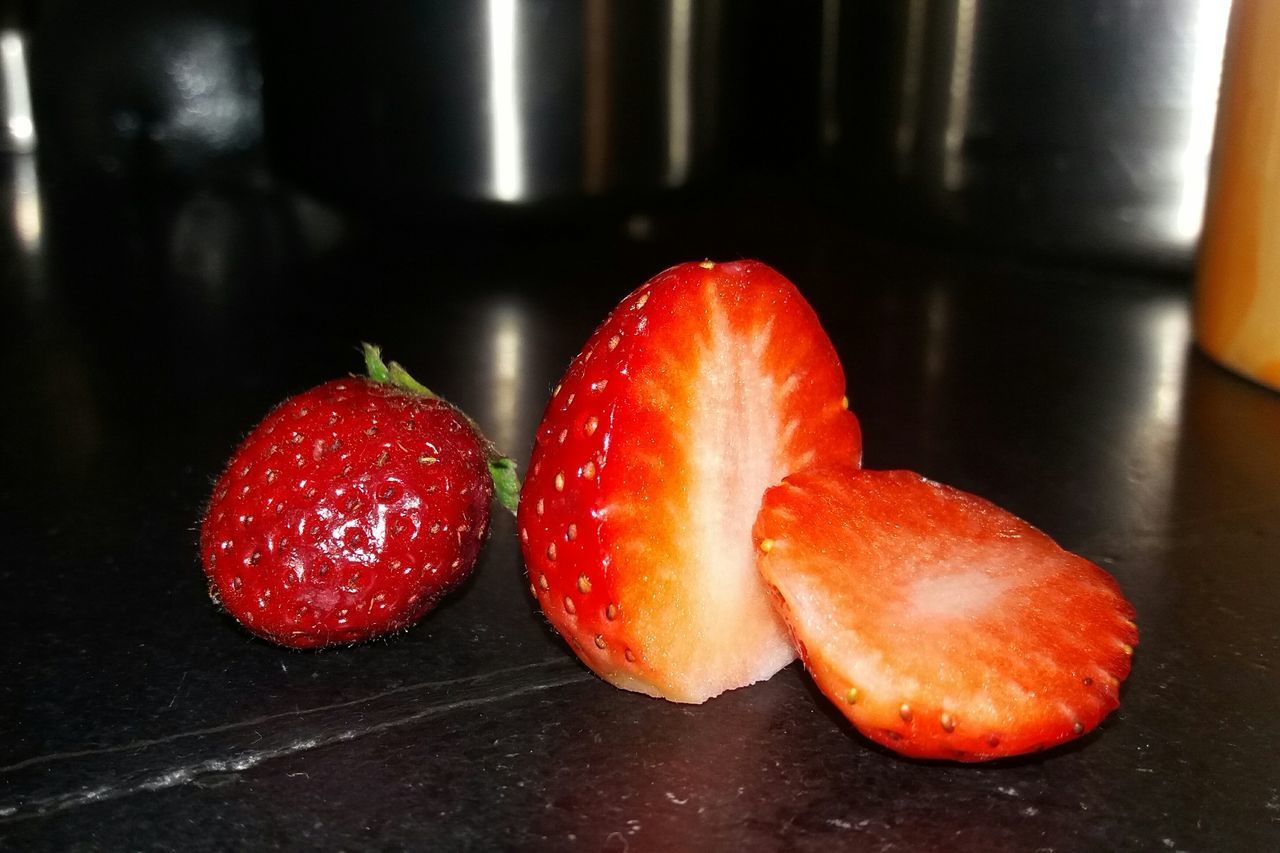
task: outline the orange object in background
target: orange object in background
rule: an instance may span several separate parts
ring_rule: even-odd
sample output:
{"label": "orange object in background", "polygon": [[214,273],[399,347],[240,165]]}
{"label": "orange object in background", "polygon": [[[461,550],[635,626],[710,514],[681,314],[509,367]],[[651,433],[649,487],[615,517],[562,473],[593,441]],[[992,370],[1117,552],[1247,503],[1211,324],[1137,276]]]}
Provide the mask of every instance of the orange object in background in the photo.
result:
{"label": "orange object in background", "polygon": [[1232,10],[1226,50],[1196,294],[1196,334],[1199,345],[1210,355],[1233,370],[1280,391],[1280,49],[1280,4],[1271,0],[1236,0]]}

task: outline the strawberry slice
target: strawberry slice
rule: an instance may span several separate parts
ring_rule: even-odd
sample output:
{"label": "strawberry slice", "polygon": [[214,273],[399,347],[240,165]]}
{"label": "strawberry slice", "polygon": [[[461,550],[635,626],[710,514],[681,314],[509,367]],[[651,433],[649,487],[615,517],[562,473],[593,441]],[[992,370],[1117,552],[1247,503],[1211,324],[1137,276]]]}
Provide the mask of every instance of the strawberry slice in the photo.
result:
{"label": "strawberry slice", "polygon": [[860,429],[844,398],[844,377],[839,361],[813,310],[790,282],[761,262],[708,263],[684,264],[665,271],[625,298],[592,336],[555,391],[540,426],[520,504],[518,525],[532,590],[547,617],[589,667],[619,687],[683,702],[701,702],[724,691],[765,679],[794,659],[795,652],[755,568],[751,531],[765,489],[791,471],[819,462],[859,463],[861,448]]}
{"label": "strawberry slice", "polygon": [[975,761],[1045,749],[1087,732],[1118,706],[1119,684],[1127,676],[1137,635],[1133,610],[1110,575],[1085,559],[1064,550],[1042,532],[983,499],[903,471],[865,471],[846,466],[827,466],[796,473],[768,491],[754,530],[759,569],[770,586],[805,663],[823,692],[867,737],[908,756]]}

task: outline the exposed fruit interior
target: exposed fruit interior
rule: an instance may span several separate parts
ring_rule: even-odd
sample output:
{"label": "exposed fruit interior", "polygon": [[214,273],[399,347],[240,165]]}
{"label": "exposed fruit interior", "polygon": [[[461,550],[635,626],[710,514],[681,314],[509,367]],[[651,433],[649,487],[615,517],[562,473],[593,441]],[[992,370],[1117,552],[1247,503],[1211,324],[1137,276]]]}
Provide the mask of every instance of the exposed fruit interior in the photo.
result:
{"label": "exposed fruit interior", "polygon": [[984,500],[903,471],[886,472],[827,467],[796,474],[768,492],[755,531],[761,574],[776,590],[781,609],[820,688],[857,727],[872,738],[907,755],[975,760],[1042,749],[1089,731],[1118,705],[1119,683],[1127,674],[1137,634],[1132,609],[1111,577],[1088,561],[1061,549],[1044,533]]}
{"label": "exposed fruit interior", "polygon": [[[571,368],[545,422],[525,498],[550,492],[543,512],[525,512],[535,547],[526,548],[535,590],[549,617],[592,667],[618,686],[686,702],[701,702],[726,690],[767,678],[795,658],[790,640],[755,569],[750,533],[765,489],[788,472],[824,457],[856,464],[861,454],[857,423],[843,401],[843,375],[829,343],[808,306],[790,284],[763,265],[726,265],[676,288],[660,278],[622,303]],[[586,540],[558,544],[553,562],[537,546],[566,522],[593,529],[599,557],[580,550]],[[555,475],[569,478],[564,489],[543,490],[539,485]],[[593,442],[582,437],[582,423],[595,423]],[[584,575],[592,589],[586,597],[574,584]],[[558,439],[564,423],[573,438]]]}
{"label": "exposed fruit interior", "polygon": [[[764,490],[794,465],[810,462],[816,451],[809,447],[787,453],[788,435],[798,427],[794,419],[781,423],[776,415],[787,410],[787,381],[791,364],[766,366],[761,360],[773,337],[770,330],[734,329],[720,306],[710,300],[706,329],[688,340],[688,348],[660,370],[644,375],[638,393],[652,404],[666,440],[628,474],[644,481],[644,494],[664,496],[665,500],[635,504],[645,528],[671,531],[666,552],[655,562],[651,542],[633,536],[617,541],[619,560],[636,559],[654,564],[656,577],[627,585],[620,595],[646,618],[667,620],[677,642],[650,641],[648,654],[660,656],[664,670],[682,674],[669,688],[695,702],[730,687],[767,678],[795,657],[784,628],[773,612],[756,575],[750,533]],[[679,370],[689,383],[666,381]]]}

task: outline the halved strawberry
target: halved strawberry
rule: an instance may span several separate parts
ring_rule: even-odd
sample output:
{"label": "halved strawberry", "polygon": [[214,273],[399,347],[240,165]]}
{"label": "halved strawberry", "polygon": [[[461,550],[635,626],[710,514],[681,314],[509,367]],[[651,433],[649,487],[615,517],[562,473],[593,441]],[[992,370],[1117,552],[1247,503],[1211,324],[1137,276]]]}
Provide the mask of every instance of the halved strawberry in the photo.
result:
{"label": "halved strawberry", "polygon": [[532,590],[548,618],[591,668],[619,687],[686,702],[701,702],[726,690],[767,678],[795,658],[789,638],[755,569],[751,530],[765,489],[793,470],[818,462],[859,463],[861,448],[860,429],[844,398],[844,378],[837,356],[810,306],[788,280],[760,262],[708,263],[684,264],[664,271],[627,297],[592,336],[555,391],[540,426],[519,508],[518,525]]}
{"label": "halved strawberry", "polygon": [[1083,558],[1063,550],[1045,534],[985,500],[905,471],[865,471],[846,466],[821,466],[793,475],[767,492],[754,532],[760,572],[771,586],[807,667],[824,693],[868,737],[909,756],[975,761],[1044,749],[1090,731],[1118,705],[1119,683],[1127,676],[1137,635],[1133,610],[1110,575]]}

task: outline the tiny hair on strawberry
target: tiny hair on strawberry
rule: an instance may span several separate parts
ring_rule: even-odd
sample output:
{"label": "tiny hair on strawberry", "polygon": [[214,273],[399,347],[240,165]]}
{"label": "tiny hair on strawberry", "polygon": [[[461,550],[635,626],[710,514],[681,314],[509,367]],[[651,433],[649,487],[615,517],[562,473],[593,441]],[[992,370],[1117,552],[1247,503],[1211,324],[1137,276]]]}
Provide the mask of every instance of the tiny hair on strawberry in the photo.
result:
{"label": "tiny hair on strawberry", "polygon": [[493,498],[514,514],[520,489],[514,461],[498,452],[468,416],[417,381],[398,362],[384,362],[378,346],[362,345],[367,375],[332,380],[285,400],[270,411],[236,449],[215,486],[201,523],[200,551],[212,598],[254,635],[291,648],[310,648],[354,643],[404,630],[432,609],[473,571],[488,530]]}

